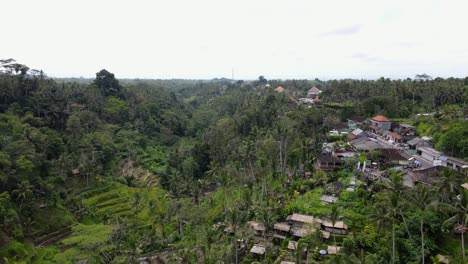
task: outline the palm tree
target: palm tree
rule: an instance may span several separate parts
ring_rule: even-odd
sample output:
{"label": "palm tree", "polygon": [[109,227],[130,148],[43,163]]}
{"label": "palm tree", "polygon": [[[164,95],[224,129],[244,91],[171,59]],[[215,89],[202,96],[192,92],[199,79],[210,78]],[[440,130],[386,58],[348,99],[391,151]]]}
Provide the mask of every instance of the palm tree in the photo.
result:
{"label": "palm tree", "polygon": [[[335,203],[331,205],[330,212],[328,215],[328,217],[332,223],[333,231],[336,231],[334,230],[336,222],[340,220],[341,216],[341,209],[342,208],[338,207]],[[337,246],[336,241],[336,236],[335,232],[332,232],[333,234],[335,248]]]}
{"label": "palm tree", "polygon": [[418,185],[417,187],[412,194],[408,196],[409,199],[416,207],[420,209],[420,222],[421,244],[421,263],[423,264],[425,263],[424,244],[424,228],[423,230],[424,222],[424,212],[430,207],[433,200],[432,196],[430,195],[429,194],[429,190],[426,186],[422,185]]}
{"label": "palm tree", "polygon": [[224,196],[224,207],[225,215],[227,215],[228,208],[227,193],[227,189],[230,184],[231,184],[231,180],[228,175],[226,171],[226,170],[223,169],[220,175],[218,175],[218,184],[222,187]]}
{"label": "palm tree", "polygon": [[[390,180],[391,180],[390,184],[388,188],[393,194],[397,195],[402,198],[402,196],[404,189],[402,172],[397,172],[392,170],[391,172],[390,170]],[[404,215],[403,210],[406,209],[408,204],[403,202],[404,201],[400,200],[397,202],[399,203],[398,208],[398,212],[402,220],[409,238],[411,241],[411,235]]]}
{"label": "palm tree", "polygon": [[451,195],[457,191],[459,184],[456,178],[453,170],[447,168],[443,170],[442,170],[439,175],[442,180],[440,183],[437,191],[441,196],[441,201],[444,203],[450,203]]}
{"label": "palm tree", "polygon": [[264,204],[257,210],[258,214],[257,217],[260,222],[265,226],[265,232],[264,234],[265,236],[269,229],[270,230],[276,221],[277,220],[277,216],[273,213],[273,208],[269,207],[268,207]]}
{"label": "palm tree", "polygon": [[30,182],[26,180],[17,185],[18,188],[11,193],[17,197],[16,199],[17,201],[19,200],[20,201],[19,212],[21,212],[22,206],[24,202],[24,201],[28,201],[33,195],[33,186],[29,183]]}
{"label": "palm tree", "polygon": [[253,194],[251,189],[249,188],[245,188],[247,189],[243,189],[240,194],[243,207],[244,207],[247,213],[247,218],[249,218],[251,214],[251,208],[253,204]]}
{"label": "palm tree", "polygon": [[460,233],[462,245],[462,250],[463,258],[464,262],[465,260],[464,234],[467,230],[468,224],[468,190],[465,189],[464,188],[460,194],[460,198],[455,199],[449,204],[442,204],[442,206],[446,207],[452,216],[446,220],[443,224],[451,224],[455,225],[455,230]]}
{"label": "palm tree", "polygon": [[238,248],[236,236],[236,232],[240,224],[242,223],[244,216],[241,211],[237,208],[229,208],[227,212],[226,221],[227,224],[230,229],[233,230],[234,236],[234,241],[236,264],[238,264]]}
{"label": "palm tree", "polygon": [[392,239],[392,263],[395,263],[395,222],[399,220],[400,212],[400,205],[401,195],[398,193],[389,192],[383,197],[383,201],[380,203],[376,203],[376,208],[372,218],[376,221],[378,226],[382,228],[387,228],[391,225]]}

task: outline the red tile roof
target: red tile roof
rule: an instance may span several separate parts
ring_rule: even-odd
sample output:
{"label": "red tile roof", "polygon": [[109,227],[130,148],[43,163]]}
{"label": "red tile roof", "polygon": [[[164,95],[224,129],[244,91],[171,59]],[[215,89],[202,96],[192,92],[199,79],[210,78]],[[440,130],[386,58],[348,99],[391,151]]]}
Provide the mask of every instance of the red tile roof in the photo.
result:
{"label": "red tile roof", "polygon": [[374,130],[378,130],[379,128],[378,127],[374,125],[371,125],[368,127]]}
{"label": "red tile roof", "polygon": [[275,91],[282,92],[285,90],[283,87],[279,86],[275,89]]}
{"label": "red tile roof", "polygon": [[348,136],[349,139],[352,140],[357,139],[357,136],[351,133],[349,133]]}
{"label": "red tile roof", "polygon": [[396,139],[401,140],[401,136],[397,134],[392,132],[388,132],[388,135]]}
{"label": "red tile roof", "polygon": [[373,116],[372,120],[380,122],[390,122],[390,120],[385,117],[381,115],[378,115],[374,117]]}

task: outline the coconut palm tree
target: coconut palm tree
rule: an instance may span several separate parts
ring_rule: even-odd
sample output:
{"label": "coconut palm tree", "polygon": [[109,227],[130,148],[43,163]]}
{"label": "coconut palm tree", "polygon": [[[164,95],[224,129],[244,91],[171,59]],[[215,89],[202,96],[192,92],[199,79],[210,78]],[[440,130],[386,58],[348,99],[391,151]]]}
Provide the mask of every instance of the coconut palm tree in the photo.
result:
{"label": "coconut palm tree", "polygon": [[460,192],[460,197],[452,200],[450,204],[445,203],[441,205],[449,210],[450,217],[443,224],[448,224],[455,225],[455,232],[460,233],[461,239],[463,260],[465,261],[464,233],[468,231],[468,190],[464,189]]}
{"label": "coconut palm tree", "polygon": [[243,212],[241,211],[237,208],[229,208],[227,211],[226,222],[227,226],[232,230],[233,230],[234,236],[235,259],[237,261],[234,263],[238,264],[238,249],[236,232],[239,226],[242,222],[244,218]]}
{"label": "coconut palm tree", "polygon": [[24,180],[26,181],[21,181],[21,183],[17,185],[17,189],[12,191],[12,193],[15,197],[16,195],[16,200],[20,202],[19,208],[19,212],[21,212],[22,208],[24,202],[27,201],[33,197],[33,186],[28,182],[30,181]]}
{"label": "coconut palm tree", "polygon": [[457,192],[459,185],[459,183],[453,170],[447,168],[438,173],[441,179],[441,181],[438,188],[438,192],[441,196],[440,198],[443,203],[450,203],[451,197],[452,194]]}
{"label": "coconut palm tree", "polygon": [[398,193],[388,192],[383,198],[382,202],[376,203],[376,207],[374,212],[371,218],[375,221],[380,228],[387,228],[391,227],[392,239],[392,263],[395,263],[395,225],[398,220],[399,222],[401,199],[401,195]]}
{"label": "coconut palm tree", "polygon": [[[340,207],[338,207],[334,202],[331,207],[328,216],[329,220],[332,222],[333,230],[334,231],[335,226],[336,222],[340,220],[342,216],[342,211]],[[333,234],[335,248],[337,246],[336,241],[336,236],[335,232],[332,232]]]}
{"label": "coconut palm tree", "polygon": [[421,245],[421,263],[423,264],[425,263],[424,244],[424,212],[431,206],[434,199],[433,198],[429,193],[429,188],[424,185],[418,185],[417,187],[412,194],[408,196],[409,200],[420,210],[420,223]]}

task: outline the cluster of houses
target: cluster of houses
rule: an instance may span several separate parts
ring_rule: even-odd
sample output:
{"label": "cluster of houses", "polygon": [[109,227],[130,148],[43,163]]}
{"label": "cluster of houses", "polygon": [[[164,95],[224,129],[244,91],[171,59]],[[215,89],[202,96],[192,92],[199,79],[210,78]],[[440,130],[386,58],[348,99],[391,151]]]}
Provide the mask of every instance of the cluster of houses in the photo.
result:
{"label": "cluster of houses", "polygon": [[[361,167],[362,171],[377,171],[381,168],[400,166],[404,171],[405,186],[412,187],[419,182],[429,184],[435,179],[430,179],[436,170],[440,170],[445,167],[461,172],[467,170],[468,166],[468,162],[459,158],[451,157],[433,148],[432,138],[428,137],[419,137],[414,126],[393,122],[384,116],[380,115],[376,115],[369,120],[360,116],[353,116],[349,117],[347,126],[340,125],[331,132],[340,134],[347,137],[348,141],[346,146],[340,148],[333,144],[324,144],[322,154],[316,161],[314,165],[316,170],[328,171],[334,171],[342,169],[344,167],[346,159],[352,157],[360,157],[362,153],[366,153],[367,159]],[[374,175],[379,175],[378,171]]]}
{"label": "cluster of houses", "polygon": [[[307,105],[316,105],[321,103],[319,96],[322,92],[321,90],[314,86],[307,91],[307,95],[306,97],[302,97],[298,99],[298,103],[304,104]],[[275,92],[282,93],[288,93],[291,97],[292,100],[296,102],[296,99],[293,97],[302,96],[304,95],[303,91],[296,89],[286,89],[281,86],[279,86],[274,89]]]}
{"label": "cluster of houses", "polygon": [[[292,238],[288,243],[288,249],[295,251],[298,249],[298,239],[308,236],[316,232],[320,232],[321,237],[326,240],[330,239],[331,234],[342,235],[348,235],[348,226],[342,221],[337,221],[333,224],[330,220],[324,220],[308,215],[294,213],[287,217],[285,222],[279,222],[274,224],[273,229],[274,232],[271,236],[276,239],[283,240],[288,238]],[[255,222],[251,221],[247,223],[249,228],[258,236],[264,237],[266,230],[265,226]],[[263,256],[266,252],[267,244],[261,242],[253,245],[249,252],[256,255]],[[340,247],[328,246],[327,251],[326,249],[327,254],[335,254],[340,251]]]}

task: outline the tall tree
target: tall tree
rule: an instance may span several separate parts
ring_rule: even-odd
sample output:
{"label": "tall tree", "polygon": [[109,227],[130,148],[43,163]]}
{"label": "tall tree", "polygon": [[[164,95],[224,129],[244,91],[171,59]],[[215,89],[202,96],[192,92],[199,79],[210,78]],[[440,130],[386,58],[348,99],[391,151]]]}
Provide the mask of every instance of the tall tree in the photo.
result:
{"label": "tall tree", "polygon": [[425,263],[424,238],[424,214],[426,210],[430,207],[434,199],[433,196],[430,195],[428,187],[424,185],[418,185],[414,191],[411,195],[408,195],[409,200],[420,210],[420,224],[421,246],[421,263],[423,264]]}
{"label": "tall tree", "polygon": [[120,93],[121,87],[118,80],[115,78],[114,74],[104,69],[100,70],[97,74],[96,72],[96,77],[94,81],[94,83],[101,91],[104,96],[118,96]]}
{"label": "tall tree", "polygon": [[454,230],[459,234],[460,232],[462,253],[463,257],[463,261],[465,261],[465,254],[464,235],[468,229],[468,190],[463,189],[460,194],[460,198],[454,198],[450,204],[444,203],[443,206],[448,209],[450,216],[443,224],[450,224],[455,226]]}

